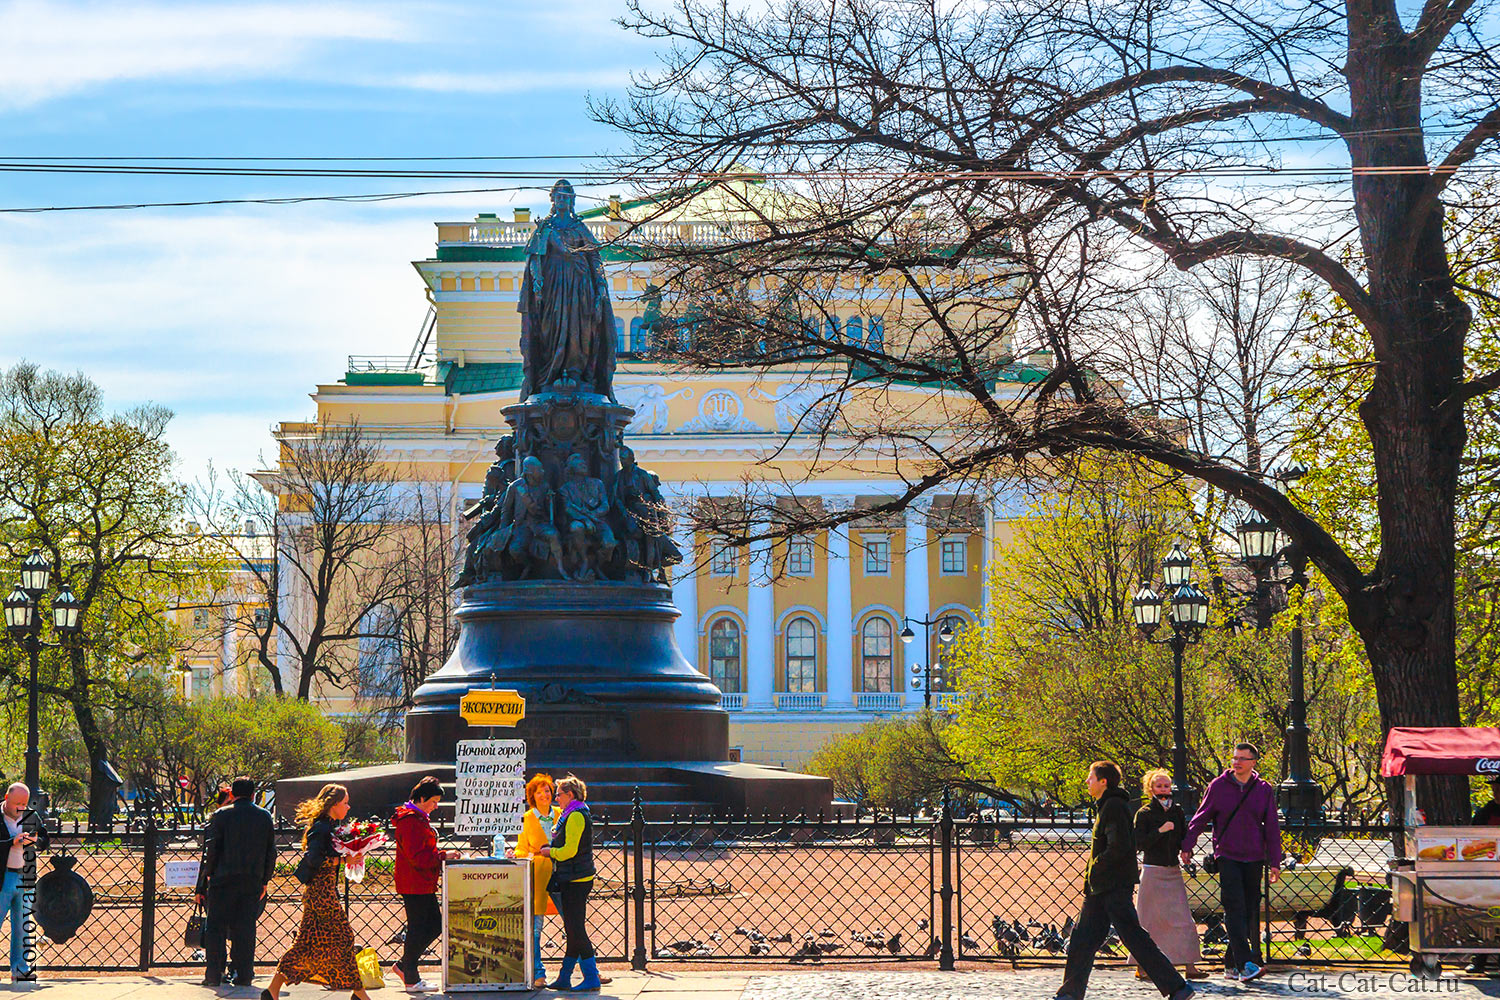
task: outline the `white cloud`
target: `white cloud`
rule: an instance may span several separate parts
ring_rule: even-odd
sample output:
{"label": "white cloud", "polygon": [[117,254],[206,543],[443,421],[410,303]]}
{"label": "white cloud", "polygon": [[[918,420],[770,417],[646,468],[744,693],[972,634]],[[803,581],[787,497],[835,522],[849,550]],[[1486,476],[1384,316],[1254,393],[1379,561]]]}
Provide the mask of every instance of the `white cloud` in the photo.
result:
{"label": "white cloud", "polygon": [[191,4],[130,4],[44,0],[18,0],[0,6],[0,107],[26,107],[83,90],[119,82],[157,78],[247,77],[279,72],[310,59],[321,46],[334,42],[411,40],[414,27],[370,4],[315,4],[282,2]]}
{"label": "white cloud", "polygon": [[477,73],[431,72],[399,74],[390,78],[365,81],[370,86],[387,86],[421,91],[502,94],[554,89],[621,87],[630,82],[630,70],[619,69],[551,70],[544,69]]}
{"label": "white cloud", "polygon": [[430,215],[383,210],[269,208],[234,213],[186,216],[163,213],[66,219],[0,218],[0,358],[25,359],[64,371],[81,370],[99,382],[114,408],[151,400],[171,407],[176,414],[168,433],[190,477],[210,460],[224,467],[249,468],[270,445],[268,429],[274,421],[304,419],[314,412],[308,396],[318,383],[339,380],[348,354],[406,354],[427,308],[421,284],[408,262],[431,255],[434,235]]}

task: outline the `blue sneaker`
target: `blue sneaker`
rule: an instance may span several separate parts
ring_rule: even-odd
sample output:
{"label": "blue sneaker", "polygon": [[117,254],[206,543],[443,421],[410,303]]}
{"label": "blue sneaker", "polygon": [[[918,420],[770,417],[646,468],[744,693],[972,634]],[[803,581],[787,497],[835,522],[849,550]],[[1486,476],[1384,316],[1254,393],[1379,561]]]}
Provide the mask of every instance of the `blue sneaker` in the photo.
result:
{"label": "blue sneaker", "polygon": [[1239,977],[1241,982],[1249,982],[1261,977],[1264,973],[1264,968],[1253,962],[1247,962],[1244,966]]}

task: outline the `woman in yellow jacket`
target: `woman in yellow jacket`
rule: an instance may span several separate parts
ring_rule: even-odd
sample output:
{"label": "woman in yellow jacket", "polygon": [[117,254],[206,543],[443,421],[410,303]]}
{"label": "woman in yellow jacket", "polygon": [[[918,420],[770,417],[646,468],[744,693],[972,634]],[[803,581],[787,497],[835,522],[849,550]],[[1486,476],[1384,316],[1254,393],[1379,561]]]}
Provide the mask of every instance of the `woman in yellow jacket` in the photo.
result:
{"label": "woman in yellow jacket", "polygon": [[552,778],[544,773],[538,773],[525,785],[525,799],[527,807],[513,853],[516,859],[530,859],[534,892],[532,933],[534,958],[533,985],[537,988],[545,987],[547,982],[541,955],[541,936],[545,915],[557,915],[558,911],[547,890],[554,864],[549,856],[536,854],[539,849],[550,844],[556,821],[562,809],[553,804],[554,786]]}

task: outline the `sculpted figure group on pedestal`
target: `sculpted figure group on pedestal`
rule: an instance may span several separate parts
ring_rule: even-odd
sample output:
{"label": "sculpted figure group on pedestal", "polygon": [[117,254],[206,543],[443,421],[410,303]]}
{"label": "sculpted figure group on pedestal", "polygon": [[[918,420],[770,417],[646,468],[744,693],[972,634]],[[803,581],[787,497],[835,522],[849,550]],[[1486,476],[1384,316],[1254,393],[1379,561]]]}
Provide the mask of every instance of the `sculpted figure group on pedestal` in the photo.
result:
{"label": "sculpted figure group on pedestal", "polygon": [[551,189],[552,212],[539,222],[529,243],[518,308],[522,315],[523,382],[518,406],[506,408],[506,418],[516,430],[496,443],[497,459],[486,475],[484,496],[469,532],[464,564],[454,587],[492,580],[513,581],[531,579],[666,581],[664,569],[683,560],[669,536],[672,521],[655,475],[638,467],[620,435],[632,412],[615,401],[612,384],[615,362],[615,324],[598,243],[575,212],[573,187],[561,179]]}

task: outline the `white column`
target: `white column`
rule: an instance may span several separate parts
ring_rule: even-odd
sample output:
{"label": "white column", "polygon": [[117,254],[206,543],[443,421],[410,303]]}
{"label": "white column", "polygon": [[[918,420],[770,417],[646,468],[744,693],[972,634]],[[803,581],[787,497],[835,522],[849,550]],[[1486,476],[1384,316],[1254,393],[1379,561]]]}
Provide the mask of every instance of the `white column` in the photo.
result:
{"label": "white column", "polygon": [[[748,576],[746,655],[748,708],[771,711],[774,704],[775,637],[774,632],[774,592],[771,579],[771,541],[767,539],[751,543]],[[769,531],[769,524],[757,523],[752,526],[752,534],[762,534]]]}
{"label": "white column", "polygon": [[232,610],[239,607],[237,600],[232,597],[231,602],[223,610],[221,640],[221,692],[224,697],[238,696],[239,692],[236,658],[237,644],[237,619]]}
{"label": "white column", "polygon": [[[927,537],[927,520],[932,504],[929,499],[920,499],[905,509],[904,582],[904,615],[916,622],[930,618],[930,606]],[[922,694],[912,686],[912,665],[925,665],[929,652],[926,648],[926,630],[921,624],[911,624],[916,637],[910,645],[903,644],[905,651],[905,675],[908,694],[907,705],[913,708],[921,706]],[[904,624],[897,623],[898,633]]]}
{"label": "white column", "polygon": [[983,516],[983,547],[980,567],[982,584],[982,606],[980,610],[980,621],[987,626],[991,621],[991,606],[994,598],[992,573],[996,538],[997,508],[998,500],[994,496],[985,494],[978,498],[982,506]]}
{"label": "white column", "polygon": [[[829,528],[827,535],[827,580],[826,609],[828,626],[827,635],[827,703],[831,709],[852,709],[854,700],[853,615],[851,585],[850,538],[847,524]],[[831,514],[846,512],[854,506],[851,498],[824,498],[823,507]]]}
{"label": "white column", "polygon": [[700,649],[698,599],[698,577],[696,571],[695,531],[691,518],[679,516],[674,536],[675,543],[682,553],[683,561],[672,570],[671,581],[673,600],[680,614],[675,626],[676,639],[683,655],[691,665],[698,669]]}

